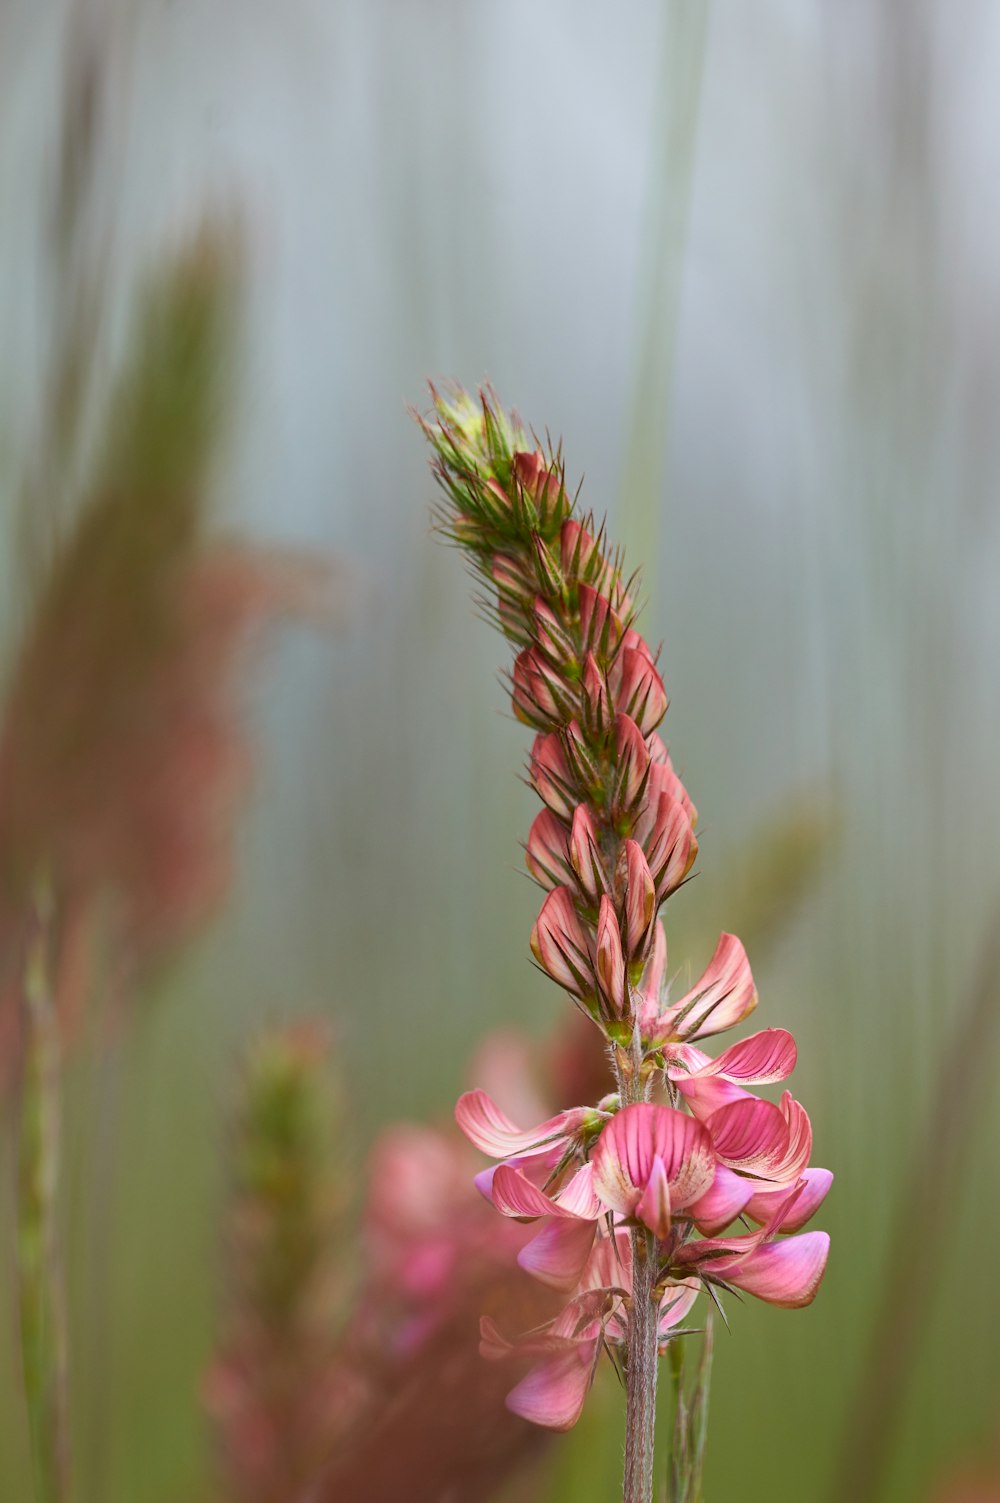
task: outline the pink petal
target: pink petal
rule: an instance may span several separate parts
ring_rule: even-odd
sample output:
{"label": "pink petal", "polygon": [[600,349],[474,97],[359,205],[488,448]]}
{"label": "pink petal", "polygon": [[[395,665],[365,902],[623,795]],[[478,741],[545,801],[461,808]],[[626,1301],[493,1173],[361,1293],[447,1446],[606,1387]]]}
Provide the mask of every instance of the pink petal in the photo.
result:
{"label": "pink petal", "polygon": [[[654,733],[646,739],[652,762],[647,793],[649,817],[655,814],[660,796],[665,794],[680,802],[693,830],[697,824],[697,811],[687,791],[672,764],[667,748],[658,734]],[[645,835],[635,837],[645,840]]]}
{"label": "pink petal", "polygon": [[[803,1173],[804,1187],[787,1214],[781,1221],[780,1231],[796,1232],[809,1221],[824,1200],[832,1184],[834,1176],[830,1171],[822,1168],[808,1168]],[[766,1222],[771,1218],[782,1197],[787,1195],[787,1186],[768,1186],[757,1189],[745,1208],[747,1216],[758,1222]]]}
{"label": "pink petal", "polygon": [[550,1222],[519,1251],[517,1261],[521,1268],[543,1283],[555,1288],[570,1290],[576,1287],[590,1256],[596,1232],[596,1221],[557,1219]]}
{"label": "pink petal", "polygon": [[593,1187],[593,1164],[587,1163],[579,1168],[559,1191],[556,1198],[562,1213],[583,1217],[592,1220],[597,1218],[601,1213],[601,1207]]}
{"label": "pink petal", "polygon": [[780,1108],[787,1121],[789,1129],[789,1145],[787,1159],[783,1169],[782,1177],[791,1180],[801,1177],[808,1165],[812,1150],[812,1132],[810,1119],[804,1107],[786,1091],[782,1096]]}
{"label": "pink petal", "polygon": [[795,1069],[797,1050],[794,1038],[788,1031],[780,1028],[769,1028],[756,1033],[728,1048],[702,1071],[706,1075],[723,1076],[746,1085],[774,1083],[785,1078]]}
{"label": "pink petal", "polygon": [[561,885],[569,885],[575,881],[575,875],[569,863],[568,850],[568,834],[564,824],[550,809],[543,809],[535,819],[530,829],[525,854],[526,864],[530,872],[541,885],[548,889]]}
{"label": "pink petal", "polygon": [[[505,1163],[496,1167],[492,1184],[493,1205],[504,1215],[528,1220],[546,1216],[552,1216],[594,1220],[598,1212],[594,1198],[590,1197],[590,1205],[595,1207],[593,1216],[578,1208],[585,1192],[590,1183],[589,1176],[580,1182],[581,1194],[574,1196],[571,1192],[566,1203],[561,1197],[557,1199],[547,1194],[517,1170]],[[583,1171],[578,1171],[571,1186]]]}
{"label": "pink petal", "polygon": [[620,680],[616,687],[616,708],[631,716],[645,736],[653,731],[663,718],[667,708],[667,698],[662,681],[643,642],[640,650],[626,646],[620,654]]}
{"label": "pink petal", "polygon": [[592,652],[587,652],[585,659],[581,683],[585,725],[595,737],[604,737],[612,726],[612,709],[607,681]]}
{"label": "pink petal", "polygon": [[689,871],[697,855],[698,845],[688,814],[680,800],[663,793],[659,799],[651,829],[642,841],[656,885],[657,894],[661,901],[679,886]]}
{"label": "pink petal", "polygon": [[626,980],[624,955],[618,921],[613,904],[606,892],[600,902],[597,930],[596,970],[601,992],[614,1016],[619,1017],[624,1013],[626,995]]}
{"label": "pink petal", "polygon": [[671,1202],[669,1184],[662,1159],[657,1154],[653,1159],[651,1171],[641,1196],[636,1204],[634,1214],[636,1219],[652,1231],[657,1238],[664,1239],[668,1236],[671,1226]]}
{"label": "pink petal", "polygon": [[748,1095],[713,1112],[706,1123],[716,1155],[729,1167],[773,1179],[788,1156],[789,1136],[788,1123],[780,1109],[772,1103]]}
{"label": "pink petal", "polygon": [[551,1146],[555,1140],[571,1138],[592,1113],[587,1108],[576,1108],[560,1113],[531,1129],[520,1130],[485,1091],[477,1089],[461,1095],[455,1107],[455,1120],[468,1139],[483,1152],[493,1157],[503,1159],[543,1152]]}
{"label": "pink petal", "polygon": [[622,847],[625,867],[624,940],[625,948],[630,964],[637,958],[641,959],[644,955],[651,936],[651,929],[656,913],[656,893],[651,873],[641,846],[635,840],[627,839]]}
{"label": "pink petal", "polygon": [[611,800],[613,809],[617,815],[633,813],[645,788],[650,760],[643,736],[633,720],[625,714],[617,714],[615,724],[616,730],[615,741],[617,757],[617,766]]}
{"label": "pink petal", "polygon": [[579,596],[580,637],[584,647],[600,658],[607,658],[617,648],[624,631],[623,623],[606,596],[588,584],[579,584]]}
{"label": "pink petal", "polygon": [[721,1032],[743,1020],[756,1007],[757,995],[749,965],[743,945],[735,936],[723,933],[709,966],[697,985],[668,1010],[659,1021],[657,1032],[664,1042],[672,1038],[692,1041],[703,1035]]}
{"label": "pink petal", "polygon": [[682,1209],[707,1191],[714,1177],[715,1159],[707,1131],[692,1118],[671,1108],[650,1103],[629,1105],[617,1113],[602,1131],[592,1155],[594,1190],[610,1209],[632,1216],[653,1171],[653,1161],[657,1156],[662,1160],[674,1209]]}
{"label": "pink petal", "polygon": [[665,972],[667,956],[667,948],[664,928],[662,922],[657,922],[654,926],[652,949],[639,984],[640,1007],[639,1012],[641,1026],[645,1032],[656,1020],[659,1010],[659,999]]}
{"label": "pink petal", "polygon": [[691,1214],[698,1229],[707,1236],[715,1236],[733,1221],[750,1203],[754,1188],[753,1183],[739,1176],[721,1164],[717,1164],[715,1172],[715,1177],[709,1189],[689,1206]]}
{"label": "pink petal", "polygon": [[766,1242],[747,1254],[734,1260],[724,1259],[710,1265],[711,1272],[731,1284],[769,1303],[787,1308],[798,1308],[809,1304],[813,1300],[825,1270],[829,1249],[829,1236],[823,1231],[805,1233],[778,1241]]}
{"label": "pink petal", "polygon": [[[532,1183],[540,1186],[544,1184],[566,1154],[564,1144],[557,1139],[555,1145],[523,1157],[516,1156],[504,1161],[507,1167],[518,1171]],[[493,1181],[498,1165],[493,1165],[475,1174],[473,1182],[478,1191],[487,1199],[492,1201],[492,1191]]]}
{"label": "pink petal", "polygon": [[694,1280],[687,1280],[681,1283],[668,1285],[661,1300],[658,1321],[658,1333],[662,1338],[685,1318],[694,1304],[700,1291],[700,1284]]}
{"label": "pink petal", "polygon": [[562,739],[558,731],[536,736],[530,760],[530,780],[543,803],[558,816],[570,820],[577,801],[572,776],[566,760]]}
{"label": "pink petal", "polygon": [[596,828],[588,805],[580,804],[574,811],[568,846],[568,857],[575,877],[584,893],[595,902],[608,888]]}
{"label": "pink petal", "polygon": [[669,1075],[690,1106],[692,1112],[700,1121],[705,1121],[724,1106],[743,1099],[751,1099],[748,1092],[733,1082],[717,1076],[697,1074],[688,1075],[681,1071],[670,1071]]}
{"label": "pink petal", "polygon": [[563,1431],[572,1428],[579,1418],[592,1381],[597,1351],[597,1338],[593,1342],[582,1344],[574,1350],[540,1363],[506,1396],[507,1409],[527,1420],[550,1429]]}
{"label": "pink petal", "polygon": [[546,898],[531,936],[531,949],[540,966],[559,984],[579,998],[593,993],[593,972],[587,938],[576,912],[570,890],[565,887],[557,887]]}
{"label": "pink petal", "polygon": [[596,1241],[587,1265],[581,1277],[581,1288],[586,1290],[595,1289],[607,1290],[621,1289],[630,1294],[632,1286],[632,1254],[630,1233],[626,1228],[618,1226],[612,1236],[603,1235]]}

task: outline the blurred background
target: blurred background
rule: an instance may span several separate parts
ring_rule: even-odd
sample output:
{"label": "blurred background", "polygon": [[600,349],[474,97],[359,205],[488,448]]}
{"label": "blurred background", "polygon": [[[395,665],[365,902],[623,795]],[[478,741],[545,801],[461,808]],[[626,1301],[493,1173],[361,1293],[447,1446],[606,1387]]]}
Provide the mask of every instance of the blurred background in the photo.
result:
{"label": "blurred background", "polygon": [[[801,1049],[795,1083],[836,1184],[820,1219],[834,1243],[818,1302],[800,1315],[741,1304],[716,1340],[706,1498],[959,1500],[958,1479],[1000,1462],[997,1287],[1000,1000],[992,951],[1000,922],[1000,507],[1000,189],[1000,14],[989,2],[642,0],[622,13],[590,0],[506,4],[213,0],[7,1],[0,16],[0,448],[3,683],[12,684],[50,553],[72,524],[149,277],[211,220],[239,244],[228,417],[212,440],[210,533],[332,560],[335,628],[270,638],[239,715],[254,767],[226,907],[137,992],[113,1044],[66,1051],[63,1233],[70,1294],[75,1497],[83,1503],[246,1498],[211,1480],[219,1443],[202,1393],[228,1299],[223,1235],[246,1043],[260,1027],[323,1019],[337,1114],[333,1171],[363,1200],[365,1155],[390,1123],[445,1124],[483,1038],[500,1027],[547,1040],[570,1006],[527,962],[537,895],[519,868],[535,798],[517,779],[529,745],[497,680],[506,645],[476,618],[461,561],[430,535],[432,484],[406,403],[423,404],[427,376],[491,382],[528,423],[564,439],[568,476],[644,572],[644,632],[663,645],[670,752],[701,812],[700,872],[667,913],[672,964],[698,975],[722,927],[744,935],[760,991],[759,1025],[790,1027]],[[619,1487],[621,1400],[612,1379],[571,1434],[554,1438],[504,1481],[509,1499],[607,1499]],[[31,1498],[12,1299],[0,1311],[0,1499]],[[67,349],[77,398],[66,443],[52,439]],[[359,1212],[337,1223],[345,1264],[357,1256]],[[439,1503],[489,1495],[442,1485]],[[12,1227],[11,1172],[0,1205]]]}

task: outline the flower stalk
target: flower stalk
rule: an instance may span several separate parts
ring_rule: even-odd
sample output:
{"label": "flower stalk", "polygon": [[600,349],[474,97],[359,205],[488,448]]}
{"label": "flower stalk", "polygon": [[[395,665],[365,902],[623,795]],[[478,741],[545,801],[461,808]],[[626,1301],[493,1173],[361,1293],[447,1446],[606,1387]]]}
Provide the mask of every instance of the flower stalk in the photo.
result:
{"label": "flower stalk", "polygon": [[625,1455],[623,1497],[624,1503],[644,1503],[652,1497],[657,1376],[657,1304],[654,1300],[655,1250],[649,1246],[650,1234],[643,1228],[633,1228],[632,1233],[632,1303],[628,1319]]}
{"label": "flower stalk", "polygon": [[[543,805],[525,843],[527,868],[546,894],[530,939],[534,960],[603,1034],[616,1087],[593,1107],[572,1107],[532,1129],[521,1130],[482,1089],[466,1093],[456,1106],[456,1120],[476,1147],[500,1162],[476,1181],[502,1215],[541,1226],[516,1259],[531,1276],[568,1296],[561,1314],[513,1343],[484,1317],[480,1352],[488,1359],[530,1358],[535,1365],[506,1398],[513,1412],[553,1429],[568,1429],[578,1419],[602,1350],[625,1369],[626,1389],[625,1503],[651,1503],[657,1357],[685,1332],[682,1322],[699,1295],[739,1289],[789,1309],[811,1302],[825,1267],[829,1239],[821,1231],[795,1236],[823,1200],[833,1176],[809,1165],[813,1140],[808,1115],[787,1091],[778,1106],[747,1088],[785,1080],[796,1063],[795,1042],[784,1029],[766,1029],[710,1058],[700,1041],[743,1022],[758,1001],[746,953],[736,936],[724,933],[700,982],[676,1001],[670,993],[661,906],[684,882],[697,855],[696,811],[658,732],[668,703],[655,654],[635,626],[635,586],[592,514],[580,514],[567,491],[561,451],[543,448],[487,391],[476,402],[461,390],[433,391],[434,415],[422,423],[443,497],[439,529],[466,553],[484,588],[479,605],[517,651],[509,682],[514,714],[535,732],[528,776]],[[739,1218],[752,1229],[721,1236]]]}

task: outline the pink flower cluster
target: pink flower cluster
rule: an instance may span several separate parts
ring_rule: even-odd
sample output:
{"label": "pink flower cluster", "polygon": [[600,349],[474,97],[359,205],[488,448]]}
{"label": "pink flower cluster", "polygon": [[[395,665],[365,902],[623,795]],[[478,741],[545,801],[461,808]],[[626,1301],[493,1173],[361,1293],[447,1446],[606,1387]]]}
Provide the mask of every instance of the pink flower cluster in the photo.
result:
{"label": "pink flower cluster", "polygon": [[[568,1293],[568,1302],[556,1318],[515,1343],[484,1321],[481,1346],[485,1357],[530,1356],[535,1365],[507,1398],[511,1409],[543,1425],[567,1429],[579,1416],[600,1352],[626,1350],[637,1301],[653,1300],[660,1345],[678,1333],[699,1291],[740,1290],[786,1308],[809,1304],[824,1272],[829,1240],[821,1231],[794,1236],[815,1211],[832,1183],[829,1171],[810,1168],[812,1136],[808,1115],[788,1092],[777,1105],[750,1089],[786,1080],[797,1060],[794,1039],[783,1029],[765,1029],[711,1058],[698,1043],[745,1020],[758,998],[741,941],[725,933],[698,985],[674,1000],[666,981],[666,941],[658,910],[686,879],[697,853],[696,812],[658,732],[668,702],[654,653],[634,626],[633,591],[591,517],[575,517],[558,453],[546,456],[486,393],[478,403],[457,391],[435,396],[436,420],[424,424],[446,500],[439,517],[444,531],[469,554],[486,587],[485,608],[518,650],[510,681],[514,713],[536,731],[528,775],[544,806],[532,825],[525,852],[529,870],[546,893],[530,942],[537,963],[599,1027],[608,1042],[617,1087],[594,1107],[577,1107],[522,1131],[480,1090],[461,1097],[455,1116],[472,1143],[500,1162],[477,1182],[503,1216],[540,1225],[517,1259],[531,1276]],[[739,1217],[745,1225],[734,1235],[723,1235]]]}
{"label": "pink flower cluster", "polygon": [[[539,1423],[563,1430],[578,1419],[601,1349],[623,1346],[632,1272],[629,1226],[641,1226],[654,1238],[660,1338],[664,1344],[690,1310],[700,1288],[743,1290],[777,1306],[796,1307],[810,1303],[826,1268],[828,1234],[814,1231],[791,1237],[811,1218],[833,1182],[829,1170],[809,1168],[812,1134],[806,1110],[786,1092],[779,1107],[745,1088],[786,1078],[795,1064],[795,1044],[788,1032],[771,1028],[732,1046],[714,1061],[689,1043],[664,1046],[664,1073],[691,1111],[651,1100],[623,1106],[611,1095],[597,1108],[568,1110],[530,1130],[520,1131],[482,1090],[464,1094],[456,1108],[456,1120],[476,1147],[502,1161],[476,1179],[502,1215],[539,1222],[540,1230],[520,1251],[517,1262],[534,1278],[570,1294],[559,1317],[517,1342],[505,1342],[491,1322],[483,1321],[481,1350],[486,1357],[535,1356],[539,1362],[507,1398],[512,1410]],[[734,1236],[720,1236],[738,1216],[757,1225]]]}

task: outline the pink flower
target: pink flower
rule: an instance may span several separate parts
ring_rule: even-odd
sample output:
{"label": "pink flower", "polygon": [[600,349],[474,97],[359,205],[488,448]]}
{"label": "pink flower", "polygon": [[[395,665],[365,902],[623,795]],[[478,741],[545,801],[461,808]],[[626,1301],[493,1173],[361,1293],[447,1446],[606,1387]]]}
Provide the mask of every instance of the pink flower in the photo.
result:
{"label": "pink flower", "polygon": [[[521,1382],[507,1396],[507,1407],[528,1420],[554,1430],[569,1430],[578,1420],[591,1385],[602,1348],[624,1348],[627,1332],[627,1304],[632,1288],[631,1239],[620,1229],[611,1237],[604,1236],[596,1243],[582,1271],[572,1298],[555,1318],[513,1342],[505,1338],[491,1319],[481,1320],[481,1353],[490,1360],[520,1357],[540,1358]],[[658,1327],[661,1351],[696,1299],[699,1287],[694,1280],[682,1280],[668,1284],[660,1301]]]}
{"label": "pink flower", "polygon": [[723,933],[709,966],[697,984],[677,1002],[669,1005],[658,1017],[650,1032],[650,1043],[686,1042],[726,1030],[744,1020],[757,1005],[757,994],[744,946],[735,936]]}
{"label": "pink flower", "polygon": [[623,1107],[603,1130],[593,1153],[594,1188],[607,1209],[645,1224],[658,1238],[666,1238],[670,1232],[673,1212],[687,1208],[710,1188],[716,1167],[711,1140],[707,1132],[695,1119],[668,1107],[645,1103]]}
{"label": "pink flower", "polygon": [[668,1076],[686,1098],[697,1115],[703,1117],[718,1107],[746,1096],[745,1086],[769,1084],[784,1080],[794,1069],[798,1052],[792,1035],[783,1029],[766,1029],[731,1046],[714,1060],[692,1045],[677,1045],[666,1051],[669,1059]]}
{"label": "pink flower", "polygon": [[766,1302],[788,1308],[797,1308],[809,1304],[815,1296],[825,1270],[829,1247],[829,1236],[823,1232],[811,1232],[776,1240],[778,1232],[791,1229],[795,1204],[801,1193],[801,1186],[786,1194],[767,1224],[756,1232],[731,1238],[708,1238],[688,1243],[674,1253],[673,1266],[677,1272],[696,1272],[709,1283],[743,1290]]}

